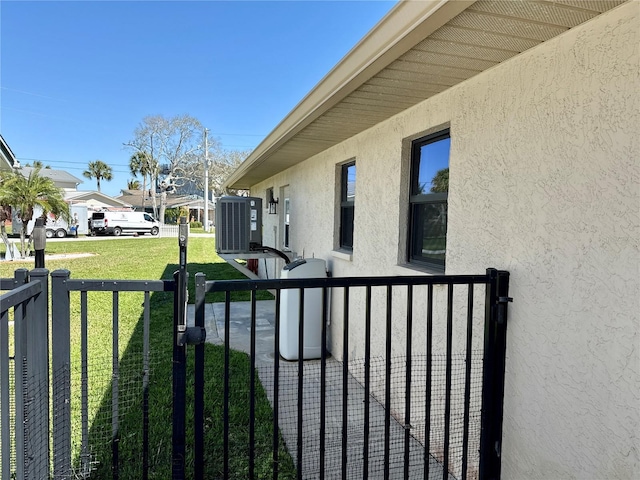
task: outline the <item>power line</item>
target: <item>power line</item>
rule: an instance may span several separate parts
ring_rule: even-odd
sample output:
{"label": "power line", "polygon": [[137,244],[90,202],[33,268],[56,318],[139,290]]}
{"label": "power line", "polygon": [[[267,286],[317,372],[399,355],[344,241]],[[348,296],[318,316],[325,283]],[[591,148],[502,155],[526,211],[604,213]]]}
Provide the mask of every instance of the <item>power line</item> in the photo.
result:
{"label": "power line", "polygon": [[[65,161],[46,159],[31,158],[21,157],[16,157],[18,160],[23,161],[37,161],[45,163],[45,162],[56,163],[61,164],[59,163],[68,164],[76,164],[89,165],[87,164],[91,161],[69,161],[65,160]],[[121,165],[123,164],[113,163],[113,165]]]}
{"label": "power line", "polygon": [[260,137],[264,137],[267,135],[261,134],[253,134],[233,133],[210,133],[213,135],[235,136],[251,136]]}
{"label": "power line", "polygon": [[[32,161],[38,161],[43,163],[46,168],[48,166],[53,169],[70,170],[77,170],[84,171],[86,168],[78,167],[68,167],[65,165],[69,163],[82,164],[86,164],[83,162],[63,162],[47,160],[36,159],[20,158],[16,158],[22,162],[23,160]],[[131,174],[130,170],[120,170],[111,168],[113,173],[124,173]],[[62,164],[62,166],[57,166],[54,164]],[[53,165],[46,165],[50,163]]]}
{"label": "power line", "polygon": [[[44,164],[54,164],[63,165],[60,168],[66,167],[67,164],[84,165],[88,166],[90,161],[80,161],[58,160],[37,158],[19,157],[15,158],[21,162],[41,162]],[[250,149],[253,149],[257,146],[253,145],[225,145],[229,147],[234,147]],[[126,163],[114,162],[109,163],[109,166],[115,166],[128,167],[129,165],[128,161],[124,161]],[[71,170],[75,167],[69,167]],[[124,173],[121,170],[120,173]],[[77,170],[80,168],[75,168]]]}

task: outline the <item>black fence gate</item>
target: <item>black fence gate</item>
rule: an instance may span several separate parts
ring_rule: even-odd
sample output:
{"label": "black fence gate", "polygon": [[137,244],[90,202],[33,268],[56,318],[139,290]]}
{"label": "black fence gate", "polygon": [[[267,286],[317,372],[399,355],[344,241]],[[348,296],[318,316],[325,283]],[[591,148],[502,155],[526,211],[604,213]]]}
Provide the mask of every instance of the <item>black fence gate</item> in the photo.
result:
{"label": "black fence gate", "polygon": [[[186,236],[181,243],[181,267],[177,274],[174,365],[173,478],[308,478],[460,478],[499,479],[500,471],[507,315],[509,273],[488,268],[485,275],[423,276],[224,281],[207,281],[203,274],[196,274],[195,320],[189,326],[186,314]],[[251,292],[246,371],[248,381],[240,395],[234,383],[237,373],[233,364],[232,292]],[[290,363],[279,356],[283,292],[294,288],[298,293],[298,360]],[[305,293],[322,292],[322,345],[320,359],[304,361]],[[205,364],[205,295],[217,292],[224,294],[224,315],[220,321],[220,354]],[[258,292],[273,293],[273,352],[266,362],[257,358],[260,337],[256,319]],[[205,371],[222,362],[223,385],[217,394],[206,394]],[[259,400],[265,394],[272,408],[267,420],[271,441],[268,447],[256,436],[266,428]],[[188,345],[194,345],[193,390],[187,388]],[[233,412],[242,400],[247,423],[238,426]],[[193,426],[187,439],[186,408],[193,398]],[[237,436],[245,434],[239,447]]]}

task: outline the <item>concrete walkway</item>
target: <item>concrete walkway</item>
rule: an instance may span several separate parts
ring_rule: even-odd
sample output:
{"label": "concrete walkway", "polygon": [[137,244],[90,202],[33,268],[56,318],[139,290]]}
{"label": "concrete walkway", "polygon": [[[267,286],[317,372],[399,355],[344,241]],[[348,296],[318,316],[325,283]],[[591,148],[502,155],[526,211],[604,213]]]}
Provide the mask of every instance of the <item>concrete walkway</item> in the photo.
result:
{"label": "concrete walkway", "polygon": [[[274,358],[275,325],[275,301],[256,301],[256,364],[272,363]],[[251,314],[251,302],[231,302],[230,307],[230,348],[250,354]],[[207,342],[223,346],[225,335],[225,309],[224,303],[206,303],[205,308],[205,327],[207,334]],[[195,308],[194,304],[188,304],[187,316],[189,325],[193,325]]]}
{"label": "concrete walkway", "polygon": [[[303,368],[302,469],[305,480],[319,478],[321,398],[321,366],[319,360],[306,360]],[[325,457],[325,478],[342,478],[343,406],[343,364],[329,357],[326,362]],[[290,362],[280,359],[279,366],[278,416],[281,433],[295,464],[298,453],[298,362]],[[347,380],[347,478],[363,478],[364,416],[364,388],[350,373]],[[275,301],[257,301],[256,306],[256,361],[259,377],[273,407],[274,399],[275,317]],[[369,478],[382,478],[384,471],[384,407],[374,398],[370,396],[369,431]],[[230,348],[250,353],[250,328],[251,302],[233,302],[230,306]],[[390,427],[390,479],[404,478],[404,456],[405,428],[392,417]],[[207,331],[207,342],[223,345],[225,322],[223,302],[205,305],[205,327]],[[424,478],[424,447],[411,436],[409,440],[410,462],[409,478]],[[429,479],[443,479],[442,465],[430,456]],[[188,306],[188,323],[193,326],[194,316],[194,304]]]}

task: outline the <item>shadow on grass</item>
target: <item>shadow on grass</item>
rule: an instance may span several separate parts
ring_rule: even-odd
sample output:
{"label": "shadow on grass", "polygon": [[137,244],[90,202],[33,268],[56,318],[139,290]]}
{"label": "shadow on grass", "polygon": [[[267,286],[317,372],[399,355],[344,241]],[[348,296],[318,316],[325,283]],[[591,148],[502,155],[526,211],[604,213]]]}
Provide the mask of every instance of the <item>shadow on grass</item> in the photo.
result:
{"label": "shadow on grass", "polygon": [[[92,478],[112,478],[116,467],[120,478],[128,479],[143,478],[143,318],[141,315],[119,363],[118,428],[114,443],[110,441],[112,429],[113,396],[111,386],[104,394],[89,433],[89,442],[92,459]],[[148,464],[148,478],[153,479],[171,479],[172,424],[173,292],[155,292],[150,297],[149,359],[150,369],[148,392]],[[205,479],[223,478],[223,409],[224,347],[205,345],[205,456],[203,460]],[[245,353],[230,351],[230,431],[229,446],[231,479],[248,479],[249,425],[249,387],[250,359]],[[272,411],[266,395],[256,375],[256,401],[255,472],[256,478],[272,478]],[[187,350],[187,408],[186,415],[187,439],[187,476],[193,471],[193,347]],[[191,303],[195,297],[194,280],[196,272],[206,273],[208,279],[245,278],[228,264],[189,264],[189,290]],[[295,468],[281,438],[279,452],[279,479],[295,478]],[[178,265],[168,265],[163,274],[164,279],[172,278]],[[248,292],[235,292],[233,301],[249,299]],[[113,462],[113,445],[117,445],[117,463]],[[262,299],[272,298],[268,292],[259,292]],[[207,302],[215,301],[214,295],[208,295]]]}

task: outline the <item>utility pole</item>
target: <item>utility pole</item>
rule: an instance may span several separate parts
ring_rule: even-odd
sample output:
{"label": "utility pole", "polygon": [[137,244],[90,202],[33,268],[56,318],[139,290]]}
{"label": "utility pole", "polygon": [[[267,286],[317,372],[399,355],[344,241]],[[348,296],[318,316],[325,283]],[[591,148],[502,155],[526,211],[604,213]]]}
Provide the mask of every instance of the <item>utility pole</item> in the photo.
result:
{"label": "utility pole", "polygon": [[204,133],[205,156],[204,159],[204,231],[207,232],[209,231],[209,220],[208,216],[209,210],[209,203],[208,199],[209,195],[208,180],[209,175],[208,144],[208,129],[205,128]]}

